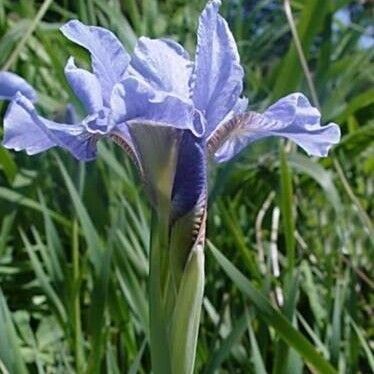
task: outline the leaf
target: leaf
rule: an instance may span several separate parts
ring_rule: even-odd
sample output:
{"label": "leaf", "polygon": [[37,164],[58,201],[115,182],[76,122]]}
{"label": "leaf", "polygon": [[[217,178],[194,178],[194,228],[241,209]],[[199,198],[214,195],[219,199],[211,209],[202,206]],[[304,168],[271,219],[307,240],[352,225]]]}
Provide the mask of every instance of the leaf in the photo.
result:
{"label": "leaf", "polygon": [[35,273],[40,285],[45,293],[55,311],[57,316],[62,324],[63,327],[67,320],[66,312],[64,306],[56,292],[51,285],[46,273],[43,268],[43,265],[36,254],[34,246],[31,245],[24,232],[21,229],[20,234],[26,250],[29,256]]}
{"label": "leaf", "polygon": [[16,176],[17,172],[17,166],[10,154],[6,149],[0,146],[0,165],[2,168],[8,180],[8,183],[11,184],[14,180]]}
{"label": "leaf", "polygon": [[[44,209],[42,205],[36,201],[30,198],[26,197],[19,193],[11,189],[6,188],[0,186],[0,198],[7,201],[41,212],[43,212]],[[60,214],[48,209],[48,212],[51,217],[58,222],[67,227],[71,227],[71,222]]]}
{"label": "leaf", "polygon": [[292,176],[292,172],[289,167],[286,154],[284,148],[284,144],[281,145],[280,164],[280,182],[281,188],[280,195],[282,218],[282,220],[286,242],[287,256],[287,265],[288,275],[292,277],[295,261],[295,224],[293,214],[293,195]]}
{"label": "leaf", "polygon": [[327,198],[336,212],[337,216],[340,216],[342,209],[342,203],[338,192],[336,187],[335,187],[331,173],[323,168],[321,165],[309,158],[301,154],[296,153],[289,156],[289,161],[292,166],[298,171],[304,173],[308,175],[316,181],[323,189],[325,193]]}
{"label": "leaf", "polygon": [[170,352],[172,373],[179,373],[192,374],[194,369],[196,349],[204,289],[204,252],[201,244],[199,243],[192,249],[181,279],[177,297],[176,297],[170,332]]}
{"label": "leaf", "polygon": [[247,313],[246,311],[235,323],[232,329],[226,338],[222,342],[220,346],[212,355],[207,365],[205,372],[207,374],[212,374],[216,372],[224,361],[229,355],[233,347],[243,335],[247,328],[249,323]]}
{"label": "leaf", "polygon": [[73,203],[74,207],[83,231],[84,237],[87,243],[88,247],[88,251],[90,259],[95,267],[97,271],[101,268],[101,254],[103,253],[103,249],[102,242],[90,218],[84,205],[81,200],[79,195],[74,185],[63,164],[60,159],[56,156],[57,162],[59,167],[67,188]]}
{"label": "leaf", "polygon": [[337,374],[336,370],[318,353],[310,342],[299,332],[291,324],[282,314],[273,307],[267,299],[263,296],[261,292],[254,288],[248,279],[210,242],[208,242],[208,246],[217,261],[225,272],[242,292],[247,295],[259,313],[259,317],[265,320],[269,325],[273,327],[282,339],[288,343],[290,347],[294,348],[306,361],[310,365],[319,372],[329,374]]}
{"label": "leaf", "polygon": [[12,321],[10,312],[3,294],[1,288],[0,291],[0,362],[0,371],[2,366],[6,368],[9,373],[23,374],[27,374],[28,372],[26,368],[24,360],[21,354],[20,346],[20,342],[18,338]]}
{"label": "leaf", "polygon": [[[320,30],[330,5],[330,0],[309,0],[303,2],[303,6],[301,14],[298,21],[297,29],[299,37],[302,43],[303,50],[306,57],[309,57],[310,47],[314,37]],[[277,74],[277,79],[275,82],[273,93],[273,98],[277,99],[295,90],[297,90],[303,77],[303,72],[301,68],[294,43],[291,41],[289,49],[285,58],[282,59],[282,63]]]}
{"label": "leaf", "polygon": [[342,123],[347,120],[347,118],[355,113],[361,109],[366,107],[374,103],[374,89],[370,89],[356,96],[351,100],[347,104],[345,109],[342,113],[337,116],[336,121],[338,123]]}
{"label": "leaf", "polygon": [[350,316],[349,318],[350,322],[357,335],[360,342],[368,359],[368,362],[372,371],[374,372],[374,357],[371,349],[368,343],[366,342],[363,331],[360,328],[354,321]]}
{"label": "leaf", "polygon": [[248,328],[251,347],[251,356],[254,368],[254,373],[257,374],[265,374],[267,373],[264,361],[263,360],[254,332],[252,326],[251,321],[248,320]]}

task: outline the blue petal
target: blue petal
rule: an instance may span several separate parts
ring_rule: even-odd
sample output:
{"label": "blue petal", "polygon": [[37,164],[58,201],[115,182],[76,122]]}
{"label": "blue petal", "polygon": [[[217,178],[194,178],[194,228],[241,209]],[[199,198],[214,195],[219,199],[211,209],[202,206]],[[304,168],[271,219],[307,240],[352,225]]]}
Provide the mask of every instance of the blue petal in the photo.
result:
{"label": "blue petal", "polygon": [[221,131],[224,127],[231,128],[231,132],[225,142],[218,150],[215,154],[217,162],[227,161],[232,158],[251,142],[267,137],[276,136],[287,138],[293,141],[306,151],[310,155],[322,157],[327,155],[330,148],[340,140],[340,129],[338,125],[331,123],[322,127],[320,124],[320,114],[317,108],[313,107],[305,96],[300,93],[294,93],[281,99],[271,106],[262,114],[250,112],[235,117],[221,128],[216,131]]}
{"label": "blue petal", "polygon": [[79,118],[77,112],[75,108],[72,104],[68,103],[66,107],[65,119],[65,123],[70,124],[76,124],[79,122]]}
{"label": "blue petal", "polygon": [[195,84],[193,95],[193,99],[196,107],[204,113],[207,119],[207,132],[207,137],[233,108],[242,92],[243,70],[240,64],[240,60],[235,41],[226,22],[218,13],[220,5],[220,1],[214,0],[209,2],[200,17],[198,31],[198,41],[194,75]]}
{"label": "blue petal", "polygon": [[62,33],[72,41],[87,49],[91,55],[93,71],[101,83],[105,103],[109,102],[113,86],[122,79],[129,64],[130,58],[122,45],[113,33],[101,27],[89,26],[85,25],[77,20],[72,20],[61,27]]}
{"label": "blue petal", "polygon": [[189,82],[191,78],[192,70],[192,64],[187,53],[182,46],[172,40],[162,39],[150,39],[145,37],[141,37],[138,42],[131,60],[131,67],[130,74],[138,78],[141,77],[155,89],[173,93],[186,100],[190,99],[190,91]]}
{"label": "blue petal", "polygon": [[82,121],[82,125],[85,127],[88,132],[92,134],[105,135],[109,133],[117,125],[113,120],[112,115],[112,111],[107,108],[103,108],[96,113],[89,115]]}
{"label": "blue petal", "polygon": [[80,68],[76,67],[73,57],[70,57],[65,67],[65,74],[68,81],[71,87],[76,95],[80,100],[84,106],[88,114],[91,114],[99,111],[103,106],[103,101],[102,92],[101,88],[100,83],[95,75],[88,71]]}
{"label": "blue petal", "polygon": [[184,132],[179,147],[178,161],[172,194],[172,219],[175,220],[190,212],[195,207],[204,207],[206,202],[207,194],[207,160],[205,148],[205,140],[201,138],[197,138],[189,132]]}
{"label": "blue petal", "polygon": [[116,86],[113,93],[111,104],[115,123],[141,124],[171,127],[178,129],[188,129],[197,135],[202,135],[194,126],[195,112],[193,106],[189,103],[170,93],[155,90],[143,81],[131,77]]}
{"label": "blue petal", "polygon": [[94,158],[96,154],[96,144],[98,137],[88,133],[82,125],[61,124],[46,119],[38,115],[32,103],[25,97],[18,93],[14,98],[6,114],[4,121],[4,139],[3,143],[5,147],[14,149],[18,151],[23,150],[30,154],[35,154],[46,150],[54,146],[59,146],[69,151],[75,157],[80,160],[88,161]]}
{"label": "blue petal", "polygon": [[20,92],[30,100],[34,102],[37,98],[36,91],[22,78],[15,74],[6,71],[2,71],[0,74],[0,100],[9,100],[18,92]]}
{"label": "blue petal", "polygon": [[34,121],[28,112],[23,109],[17,102],[13,101],[10,104],[5,115],[4,122],[4,136],[2,144],[5,148],[12,149],[16,151],[25,150],[30,156],[44,151],[56,145],[56,144],[45,132],[35,125]]}

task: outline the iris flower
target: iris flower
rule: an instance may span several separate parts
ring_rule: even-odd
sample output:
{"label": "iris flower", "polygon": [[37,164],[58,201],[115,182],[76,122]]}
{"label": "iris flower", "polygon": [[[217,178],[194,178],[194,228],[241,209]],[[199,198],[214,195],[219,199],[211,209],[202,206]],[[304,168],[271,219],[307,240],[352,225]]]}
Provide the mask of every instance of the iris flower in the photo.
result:
{"label": "iris flower", "polygon": [[[203,257],[207,194],[207,161],[210,156],[220,163],[231,159],[252,142],[263,138],[276,136],[290,139],[312,156],[326,156],[331,146],[340,140],[340,130],[336,124],[321,125],[320,113],[302,93],[293,93],[277,101],[262,113],[247,111],[247,99],[242,96],[244,74],[235,41],[226,21],[219,13],[220,0],[209,1],[199,19],[196,54],[193,60],[184,48],[173,40],[140,38],[131,57],[112,32],[100,27],[87,26],[76,20],[67,23],[60,29],[67,38],[88,50],[91,56],[92,71],[78,67],[71,56],[64,70],[68,82],[86,110],[86,117],[77,124],[57,123],[39,116],[33,104],[34,96],[22,89],[13,97],[5,116],[3,145],[8,148],[26,151],[31,156],[56,146],[64,148],[79,160],[87,161],[96,158],[96,142],[103,138],[111,138],[123,147],[138,167],[157,217],[153,227],[157,232],[151,245],[150,293],[151,325],[158,326],[151,330],[151,351],[155,373],[188,373],[192,371],[204,282]],[[168,342],[166,351],[159,353],[156,346],[161,335]],[[167,276],[162,275],[160,262],[167,252]],[[162,359],[156,359],[157,354],[166,356]],[[16,90],[10,85],[10,92]]]}

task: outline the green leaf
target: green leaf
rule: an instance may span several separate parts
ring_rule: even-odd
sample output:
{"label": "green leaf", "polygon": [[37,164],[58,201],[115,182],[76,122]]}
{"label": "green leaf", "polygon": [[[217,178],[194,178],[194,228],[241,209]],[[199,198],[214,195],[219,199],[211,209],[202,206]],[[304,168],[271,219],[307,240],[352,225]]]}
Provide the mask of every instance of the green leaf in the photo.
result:
{"label": "green leaf", "polygon": [[300,172],[304,173],[308,175],[316,181],[323,189],[325,193],[327,198],[336,212],[337,216],[340,216],[342,209],[342,203],[338,192],[333,181],[332,174],[328,171],[324,169],[321,165],[309,158],[299,153],[296,153],[289,156],[290,165]]}
{"label": "green leaf", "polygon": [[83,231],[85,240],[86,240],[88,246],[88,250],[90,259],[98,272],[101,267],[101,254],[104,252],[102,240],[100,238],[97,232],[77,191],[66,169],[60,159],[56,157],[57,162],[64,180],[72,201],[77,215]]}
{"label": "green leaf", "polygon": [[254,368],[254,373],[257,374],[265,374],[267,373],[264,361],[263,360],[260,349],[259,348],[252,326],[251,321],[248,320],[248,328],[251,347],[251,356]]}
{"label": "green leaf", "polygon": [[6,149],[0,146],[0,166],[3,170],[8,180],[8,183],[11,184],[14,180],[17,173],[17,166],[10,154]]}
{"label": "green leaf", "polygon": [[[21,229],[20,234],[26,250],[29,256],[36,275],[40,285],[48,298],[55,312],[63,327],[67,320],[67,317],[65,309],[63,304],[58,295],[51,285],[47,275],[43,268],[43,264],[39,259],[36,253],[35,247],[31,245],[25,233]],[[43,245],[40,242],[39,245]]]}
{"label": "green leaf", "polygon": [[[0,186],[0,199],[2,199],[18,205],[26,207],[43,213],[44,209],[42,205],[36,201],[30,198],[26,197],[19,193],[11,189],[6,188]],[[67,227],[71,227],[71,222],[64,217],[60,214],[48,209],[49,215],[56,221]]]}
{"label": "green leaf", "polygon": [[[302,43],[303,50],[306,58],[308,58],[311,44],[315,35],[319,32],[323,24],[324,19],[330,6],[330,0],[309,0],[303,2],[303,6],[301,14],[298,21],[297,29],[299,37]],[[294,43],[293,44],[292,40],[286,57],[282,59],[282,63],[279,69],[273,92],[273,98],[277,99],[297,89],[298,88],[303,77],[303,73]]]}
{"label": "green leaf", "polygon": [[295,226],[293,214],[293,208],[294,204],[293,199],[292,173],[288,165],[287,157],[284,148],[284,144],[281,145],[280,160],[280,177],[281,183],[280,198],[281,204],[282,220],[286,242],[287,256],[287,265],[288,275],[292,277],[295,261]]}
{"label": "green leaf", "polygon": [[226,338],[222,342],[220,346],[212,355],[207,365],[205,372],[207,374],[212,374],[216,372],[224,361],[229,355],[234,345],[236,345],[247,329],[249,324],[247,312],[245,312],[235,323],[232,329]]}
{"label": "green leaf", "polygon": [[272,326],[282,339],[288,343],[290,347],[294,348],[306,361],[309,364],[320,373],[331,374],[337,374],[336,370],[318,353],[310,342],[299,332],[291,324],[283,315],[272,306],[268,300],[264,297],[260,291],[253,287],[251,283],[212,243],[208,242],[208,247],[221,267],[243,293],[247,295],[259,313],[259,317],[265,320],[271,326]]}
{"label": "green leaf", "polygon": [[194,369],[197,341],[204,288],[204,252],[201,244],[197,244],[191,251],[190,256],[185,267],[180,284],[179,290],[175,302],[175,306],[170,331],[170,352],[172,373],[192,374]]}
{"label": "green leaf", "polygon": [[24,360],[21,354],[20,346],[20,342],[16,333],[11,316],[10,312],[3,294],[2,290],[0,289],[0,360],[0,371],[2,366],[6,368],[9,373],[21,374],[28,373]]}

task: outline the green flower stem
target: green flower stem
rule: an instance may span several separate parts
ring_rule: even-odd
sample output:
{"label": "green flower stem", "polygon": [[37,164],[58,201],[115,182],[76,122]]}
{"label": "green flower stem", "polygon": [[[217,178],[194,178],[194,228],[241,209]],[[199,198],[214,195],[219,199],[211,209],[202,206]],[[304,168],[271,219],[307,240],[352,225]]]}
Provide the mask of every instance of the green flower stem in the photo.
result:
{"label": "green flower stem", "polygon": [[[204,287],[204,241],[202,236],[194,244],[190,241],[189,253],[181,270],[180,279],[176,282],[173,275],[177,262],[171,258],[171,253],[186,251],[186,240],[183,240],[183,236],[173,236],[174,240],[170,239],[170,232],[174,230],[175,226],[170,230],[169,211],[170,204],[166,201],[162,204],[158,205],[152,215],[151,236],[150,271],[149,277],[150,335],[152,366],[154,374],[192,374],[194,367],[198,334]],[[189,225],[182,225],[189,228]]]}
{"label": "green flower stem", "polygon": [[167,323],[163,298],[164,300],[164,288],[165,270],[167,270],[167,265],[165,261],[167,257],[168,235],[168,215],[165,210],[160,210],[153,212],[152,218],[151,231],[150,260],[149,285],[149,301],[150,323],[150,347],[151,351],[152,367],[154,374],[171,374],[169,344],[167,329]]}
{"label": "green flower stem", "polygon": [[79,253],[79,228],[77,220],[73,220],[73,237],[72,250],[73,272],[73,305],[72,309],[73,317],[73,331],[75,364],[77,373],[83,373],[83,367],[84,355],[82,343],[83,340],[82,335],[82,329],[80,317],[81,316],[80,297],[80,276]]}

